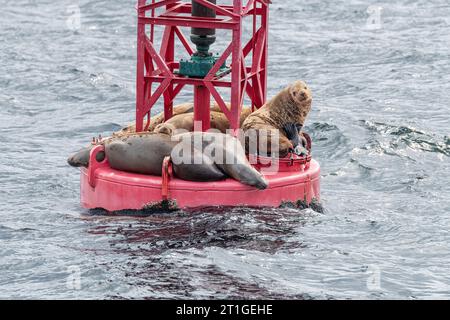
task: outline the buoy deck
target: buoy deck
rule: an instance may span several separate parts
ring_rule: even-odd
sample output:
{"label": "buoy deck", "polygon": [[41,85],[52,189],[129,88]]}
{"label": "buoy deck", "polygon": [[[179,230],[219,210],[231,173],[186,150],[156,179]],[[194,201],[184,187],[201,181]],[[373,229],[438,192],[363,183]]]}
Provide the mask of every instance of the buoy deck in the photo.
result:
{"label": "buoy deck", "polygon": [[320,201],[320,165],[313,159],[308,166],[294,172],[280,172],[264,176],[270,184],[266,190],[258,190],[231,179],[215,182],[194,182],[181,180],[171,177],[167,182],[166,194],[164,199],[164,177],[152,176],[123,172],[112,169],[107,162],[91,168],[81,170],[81,202],[84,207],[90,209],[102,208],[108,211],[137,210],[150,207],[164,200],[169,200],[179,208],[195,208],[211,206],[221,206],[278,207],[284,203],[302,201],[309,204],[314,200]]}

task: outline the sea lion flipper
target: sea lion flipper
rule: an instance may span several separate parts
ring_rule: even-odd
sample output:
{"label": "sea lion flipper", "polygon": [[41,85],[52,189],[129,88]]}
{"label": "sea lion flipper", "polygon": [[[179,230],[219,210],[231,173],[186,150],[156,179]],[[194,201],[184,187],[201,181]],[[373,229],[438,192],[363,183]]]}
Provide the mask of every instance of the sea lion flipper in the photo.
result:
{"label": "sea lion flipper", "polygon": [[256,188],[262,190],[266,189],[268,187],[268,183],[261,173],[259,172],[250,165],[250,163],[246,164],[236,164],[230,165],[224,164],[216,165],[219,167],[229,176],[238,181],[242,183]]}
{"label": "sea lion flipper", "polygon": [[231,136],[222,136],[225,137],[224,141],[219,140],[211,144],[209,148],[215,148],[215,155],[222,155],[222,159],[215,159],[216,166],[230,177],[244,184],[255,187],[261,190],[268,188],[268,184],[260,172],[257,171],[249,162],[247,158],[243,147],[239,140]]}
{"label": "sea lion flipper", "polygon": [[[200,150],[191,147],[190,143],[182,142],[173,149],[171,154],[174,171],[175,174],[179,179],[191,181],[205,182],[218,181],[222,180],[226,178],[226,174],[219,169],[211,158],[206,155]],[[184,152],[188,152],[188,156],[184,160]]]}

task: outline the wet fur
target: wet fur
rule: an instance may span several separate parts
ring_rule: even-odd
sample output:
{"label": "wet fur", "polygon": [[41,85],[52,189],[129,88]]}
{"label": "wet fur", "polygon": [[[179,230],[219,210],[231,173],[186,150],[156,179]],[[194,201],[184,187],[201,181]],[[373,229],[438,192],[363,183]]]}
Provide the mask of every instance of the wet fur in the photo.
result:
{"label": "wet fur", "polygon": [[252,129],[257,131],[265,130],[269,132],[268,137],[259,137],[267,143],[269,153],[271,153],[270,146],[273,135],[278,129],[279,135],[279,155],[282,157],[288,154],[290,150],[295,147],[291,140],[286,136],[293,134],[285,132],[288,130],[289,132],[292,125],[303,126],[311,109],[312,101],[312,94],[310,90],[303,81],[297,81],[284,89],[262,107],[247,117],[243,124],[242,128],[245,132]]}
{"label": "wet fur", "polygon": [[[173,108],[173,114],[172,118],[179,115],[193,113],[194,109],[194,103],[186,103],[184,104],[178,105]],[[164,112],[163,112],[151,117],[150,125],[147,130],[149,132],[154,132],[157,127],[164,123]],[[117,132],[113,133],[113,136],[122,136],[130,134],[136,133],[136,128],[135,123],[124,128]],[[251,108],[243,108],[241,113],[240,120],[240,126],[242,127],[243,123],[246,119],[252,112]],[[211,105],[211,112],[215,112],[223,114],[223,112],[216,102]],[[228,109],[231,104],[227,104]],[[218,130],[222,131],[219,127]]]}
{"label": "wet fur", "polygon": [[[160,124],[155,128],[154,132],[172,135],[176,134],[178,130],[188,131],[190,132],[194,131],[194,113],[187,113],[174,116],[166,122]],[[226,133],[230,128],[230,124],[228,118],[222,113],[214,111],[210,111],[210,125],[211,129],[217,130],[222,133]]]}

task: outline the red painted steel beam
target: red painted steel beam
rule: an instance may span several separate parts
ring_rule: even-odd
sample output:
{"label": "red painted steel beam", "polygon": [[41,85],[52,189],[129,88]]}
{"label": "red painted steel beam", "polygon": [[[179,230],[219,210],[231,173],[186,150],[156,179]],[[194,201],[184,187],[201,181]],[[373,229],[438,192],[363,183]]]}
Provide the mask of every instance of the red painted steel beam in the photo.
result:
{"label": "red painted steel beam", "polygon": [[[137,61],[136,84],[136,130],[139,132],[143,130],[144,107],[145,101],[145,86],[146,84],[144,76],[145,62],[145,44],[144,40],[145,34],[145,25],[139,22],[138,21],[137,32]],[[146,0],[138,0],[138,6],[145,4]]]}
{"label": "red painted steel beam", "polygon": [[[170,76],[173,77],[173,70],[171,67],[172,62],[175,60],[175,32],[174,27],[169,27],[169,26],[165,28],[160,51],[160,56],[163,57],[170,72]],[[164,98],[164,120],[166,121],[170,119],[173,115],[173,111],[174,89],[172,81],[163,94]]]}
{"label": "red painted steel beam", "polygon": [[[261,0],[230,0],[234,5],[217,5],[205,0],[198,0],[202,5],[216,10],[216,15],[222,18],[208,18],[185,16],[191,12],[191,3],[173,0],[152,1],[151,5],[146,3],[150,0],[139,0],[138,7],[139,16],[138,21],[138,66],[136,90],[136,106],[137,128],[141,128],[145,116],[150,114],[151,109],[160,97],[164,96],[165,119],[172,115],[172,105],[175,98],[186,85],[194,86],[195,114],[195,120],[202,120],[202,130],[209,129],[209,116],[210,97],[212,96],[229,120],[233,129],[237,129],[239,125],[239,118],[245,93],[252,102],[252,107],[259,107],[265,102],[266,96],[267,71],[268,5],[271,1]],[[179,76],[173,72],[179,68],[179,62],[174,61],[175,40],[180,42],[190,56],[194,51],[190,43],[181,31],[181,27],[227,29],[232,31],[232,41],[207,76],[203,79],[190,78]],[[242,20],[247,16],[253,16],[253,29],[250,40],[242,48]],[[231,81],[221,80],[225,75],[216,76],[219,69],[231,55]],[[162,25],[166,26],[162,39],[161,47],[157,50],[154,41],[154,25]],[[219,87],[231,89],[231,102],[227,104],[217,90]],[[166,11],[159,16],[155,16],[155,9],[165,6]],[[252,61],[251,66],[245,66],[245,58],[252,52]],[[159,87],[153,93],[151,87],[152,83],[160,83]],[[149,23],[151,27],[149,36],[146,35],[145,27]],[[151,10],[152,17],[146,17],[145,12]]]}
{"label": "red painted steel beam", "polygon": [[232,20],[228,20],[205,18],[195,19],[191,18],[181,17],[167,17],[169,18],[161,17],[140,17],[139,20],[140,23],[157,25],[176,26],[184,27],[203,28],[226,29],[234,29],[237,23]]}
{"label": "red painted steel beam", "polygon": [[202,132],[206,131],[210,129],[210,92],[207,86],[201,85],[195,85],[194,88],[194,121],[198,123],[199,121],[201,124],[201,128],[197,128],[197,126],[193,126],[195,130],[201,129]]}
{"label": "red painted steel beam", "polygon": [[188,54],[191,56],[194,54],[194,50],[189,43],[187,39],[184,35],[179,27],[173,27],[175,28],[175,32],[177,36],[185,48]]}
{"label": "red painted steel beam", "polygon": [[[168,10],[164,13],[159,16],[165,17],[168,17],[175,16],[178,14],[189,14],[191,13],[191,9],[192,7],[190,3],[184,3],[184,4],[179,6],[179,7]],[[255,12],[257,16],[261,15],[263,11],[263,8],[251,8],[247,11],[245,11],[245,7],[243,7],[241,16],[243,17],[251,15],[253,15]],[[233,10],[233,6],[222,5],[224,6],[220,6],[228,11]],[[225,15],[219,12],[216,12],[217,16],[225,16]]]}
{"label": "red painted steel beam", "polygon": [[144,35],[144,42],[145,50],[147,50],[153,60],[163,73],[167,75],[168,77],[172,77],[173,75],[166,63],[164,59],[161,56],[156,50],[153,45],[150,41],[147,36]]}
{"label": "red painted steel beam", "polygon": [[[171,79],[174,84],[195,85],[200,85],[206,83],[210,83],[215,87],[231,88],[231,82],[225,81],[216,80],[206,81],[204,79],[190,78],[179,77],[175,77]],[[148,79],[154,82],[160,83],[164,81],[166,77],[160,76],[146,76],[145,79]]]}
{"label": "red painted steel beam", "polygon": [[233,42],[231,42],[225,50],[221,56],[217,61],[213,67],[209,72],[205,78],[205,80],[212,80],[221,67],[225,62],[228,58],[232,52],[233,46]]}
{"label": "red painted steel beam", "polygon": [[263,99],[263,103],[265,103],[267,96],[267,74],[268,54],[269,32],[269,8],[268,3],[271,3],[271,1],[265,1],[266,5],[267,6],[263,6],[263,11],[261,17],[261,27],[265,32],[265,42],[263,56],[261,60],[260,69],[262,73],[260,77],[262,83]]}
{"label": "red painted steel beam", "polygon": [[163,0],[161,1],[149,4],[145,4],[145,3],[146,1],[143,2],[144,4],[141,4],[141,1],[139,1],[138,8],[138,10],[145,12],[145,11],[157,9],[157,8],[173,4],[181,1],[177,0]]}
{"label": "red painted steel beam", "polygon": [[[229,122],[230,120],[230,127],[236,134],[239,127],[239,122],[240,114],[242,106],[241,91],[241,68],[242,46],[242,19],[238,20],[238,25],[232,32],[232,42],[233,46],[232,51],[232,62],[231,66],[232,70],[231,77],[232,86],[231,91],[231,104]],[[234,7],[233,12],[237,14],[240,14],[242,10],[242,0],[234,0],[233,3]]]}

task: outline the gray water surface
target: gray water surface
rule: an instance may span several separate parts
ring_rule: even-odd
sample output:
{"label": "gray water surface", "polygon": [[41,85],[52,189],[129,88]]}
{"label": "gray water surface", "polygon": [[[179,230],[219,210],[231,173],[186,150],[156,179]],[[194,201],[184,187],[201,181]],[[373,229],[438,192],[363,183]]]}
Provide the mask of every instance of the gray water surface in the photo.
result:
{"label": "gray water surface", "polygon": [[[99,1],[1,0],[0,32],[0,298],[107,298],[186,298],[407,299],[450,298],[450,134],[450,5],[447,0],[349,1],[274,1],[271,11],[269,96],[296,79],[306,80],[314,92],[313,110],[307,124],[307,131],[313,136],[315,157],[322,165],[322,197],[325,213],[317,213],[310,209],[210,209],[199,212],[180,212],[141,217],[108,217],[84,210],[79,203],[79,172],[65,165],[67,156],[99,134],[106,135],[133,121],[136,38],[135,1]],[[80,25],[74,15],[73,3],[80,5]],[[366,12],[374,4],[383,8],[378,17],[376,7]]]}

